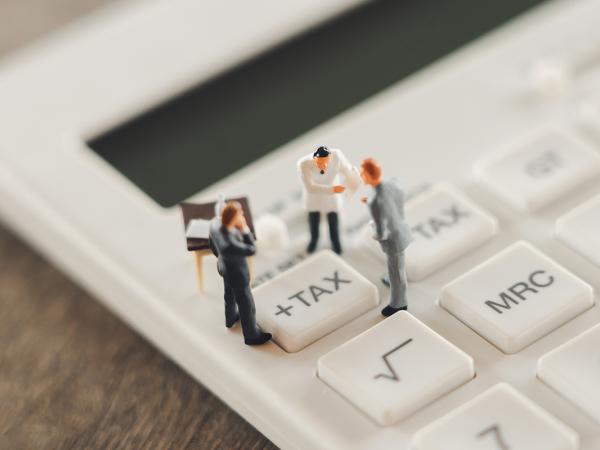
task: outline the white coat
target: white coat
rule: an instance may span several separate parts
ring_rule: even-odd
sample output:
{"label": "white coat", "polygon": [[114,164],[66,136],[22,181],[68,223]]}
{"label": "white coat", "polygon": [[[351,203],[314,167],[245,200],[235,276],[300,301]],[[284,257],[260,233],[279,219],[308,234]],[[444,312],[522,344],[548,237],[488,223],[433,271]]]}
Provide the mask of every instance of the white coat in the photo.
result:
{"label": "white coat", "polygon": [[341,208],[343,202],[342,193],[333,193],[333,186],[340,184],[345,186],[347,193],[352,194],[360,186],[360,176],[357,169],[351,165],[339,149],[330,149],[330,154],[331,158],[326,170],[321,175],[320,170],[314,162],[312,153],[302,158],[298,162],[298,172],[304,187],[303,192],[303,197],[305,209],[310,212],[319,212],[323,213],[338,212]]}

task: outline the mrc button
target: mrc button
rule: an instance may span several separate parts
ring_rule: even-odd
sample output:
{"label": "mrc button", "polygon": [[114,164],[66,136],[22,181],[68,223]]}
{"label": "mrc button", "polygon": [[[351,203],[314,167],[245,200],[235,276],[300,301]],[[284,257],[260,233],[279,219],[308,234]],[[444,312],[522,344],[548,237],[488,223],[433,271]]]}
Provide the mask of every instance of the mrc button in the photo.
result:
{"label": "mrc button", "polygon": [[257,319],[261,328],[273,334],[274,341],[288,352],[296,352],[338,328],[361,314],[374,307],[379,303],[377,287],[333,252],[326,250],[312,256],[296,266],[258,287],[254,292],[257,310]]}
{"label": "mrc button", "polygon": [[501,252],[445,286],[442,290],[440,304],[458,318],[505,353],[513,353],[517,352],[579,314],[593,305],[593,291],[592,287],[566,270],[528,243],[521,241],[513,244]]}

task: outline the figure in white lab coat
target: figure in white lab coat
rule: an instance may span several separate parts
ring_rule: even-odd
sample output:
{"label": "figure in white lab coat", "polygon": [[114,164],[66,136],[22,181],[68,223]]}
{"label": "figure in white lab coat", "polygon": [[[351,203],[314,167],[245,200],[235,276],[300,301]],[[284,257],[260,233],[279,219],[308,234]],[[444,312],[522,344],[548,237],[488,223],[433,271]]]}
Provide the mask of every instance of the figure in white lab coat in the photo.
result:
{"label": "figure in white lab coat", "polygon": [[[360,176],[357,169],[351,165],[340,150],[321,146],[312,154],[298,160],[298,169],[301,180],[304,186],[304,202],[305,208],[308,212],[309,225],[311,237],[307,249],[309,253],[314,252],[318,244],[321,213],[327,214],[332,249],[340,255],[342,251],[339,233],[339,223],[338,212],[343,204],[342,193],[347,189],[351,194],[357,189],[360,183]],[[342,177],[344,184],[340,183],[340,176]]]}

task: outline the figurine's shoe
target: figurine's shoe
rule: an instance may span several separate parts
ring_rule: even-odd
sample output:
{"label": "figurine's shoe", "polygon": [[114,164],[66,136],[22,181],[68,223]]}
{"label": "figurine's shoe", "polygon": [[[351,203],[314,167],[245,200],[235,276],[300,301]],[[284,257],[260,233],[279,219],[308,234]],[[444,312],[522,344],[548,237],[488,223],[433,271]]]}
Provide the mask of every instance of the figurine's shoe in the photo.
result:
{"label": "figurine's shoe", "polygon": [[317,245],[317,241],[310,241],[306,249],[307,253],[313,253],[316,249]]}
{"label": "figurine's shoe", "polygon": [[246,338],[245,340],[245,344],[248,345],[260,345],[265,343],[272,339],[272,335],[269,333],[262,333],[257,336],[258,337],[250,338]]}
{"label": "figurine's shoe", "polygon": [[381,314],[386,317],[388,317],[394,314],[399,311],[406,310],[407,310],[407,306],[396,308],[389,305],[382,309]]}
{"label": "figurine's shoe", "polygon": [[227,328],[231,328],[239,319],[239,314],[237,314],[232,318],[230,319],[226,319],[226,326]]}
{"label": "figurine's shoe", "polygon": [[342,253],[342,248],[340,243],[338,241],[337,243],[333,242],[332,243],[332,249],[336,254],[341,255]]}

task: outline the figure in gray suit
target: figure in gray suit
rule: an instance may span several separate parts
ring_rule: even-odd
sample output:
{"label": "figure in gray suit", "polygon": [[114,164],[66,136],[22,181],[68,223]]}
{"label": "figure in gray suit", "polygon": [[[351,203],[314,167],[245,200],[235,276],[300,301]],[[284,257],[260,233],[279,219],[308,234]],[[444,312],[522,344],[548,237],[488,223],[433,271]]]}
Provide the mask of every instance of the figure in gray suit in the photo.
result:
{"label": "figure in gray suit", "polygon": [[412,240],[410,230],[404,218],[404,192],[392,182],[382,180],[381,166],[373,159],[369,158],[363,161],[361,165],[361,177],[365,183],[373,187],[373,191],[371,197],[363,197],[362,201],[368,205],[372,218],[372,225],[374,229],[374,238],[380,243],[381,247],[387,258],[388,274],[391,290],[389,305],[382,310],[382,314],[387,317],[398,311],[407,309],[407,301],[406,297],[407,283],[404,252]]}
{"label": "figure in gray suit", "polygon": [[215,217],[210,224],[209,237],[210,248],[218,259],[217,268],[224,281],[224,291],[226,327],[231,328],[239,319],[241,323],[246,345],[260,345],[271,339],[271,334],[262,332],[257,325],[255,314],[255,305],[252,293],[249,286],[250,282],[250,273],[246,258],[254,254],[256,250],[253,237],[246,223],[241,206],[236,202],[230,202],[223,206],[219,216]]}

